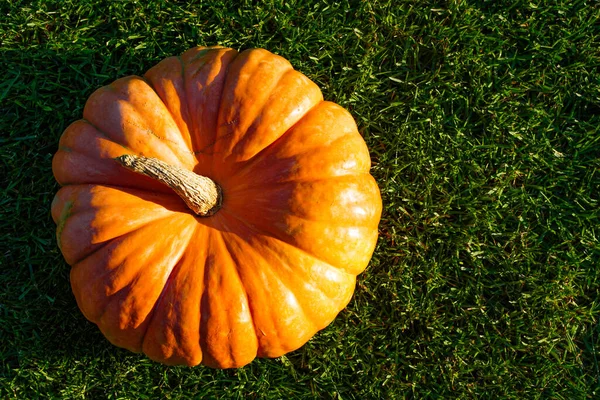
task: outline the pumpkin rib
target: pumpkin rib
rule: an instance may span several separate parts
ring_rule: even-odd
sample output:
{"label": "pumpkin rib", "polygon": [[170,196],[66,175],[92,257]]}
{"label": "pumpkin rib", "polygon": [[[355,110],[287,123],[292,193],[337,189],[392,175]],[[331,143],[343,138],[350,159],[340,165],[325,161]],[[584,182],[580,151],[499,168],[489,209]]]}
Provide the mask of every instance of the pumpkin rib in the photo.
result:
{"label": "pumpkin rib", "polygon": [[223,242],[225,248],[234,265],[239,279],[241,283],[242,290],[244,291],[244,294],[250,315],[251,319],[253,322],[253,327],[255,335],[258,336],[256,327],[254,324],[255,316],[254,318],[254,313],[252,309],[250,299],[246,288],[244,284],[244,280],[240,271],[240,260],[236,259],[233,255],[229,242],[224,238],[224,233],[221,231],[220,235]]}
{"label": "pumpkin rib", "polygon": [[[251,296],[249,296],[246,288],[246,295],[248,300],[249,308],[251,314],[255,332],[258,341],[258,345],[257,356],[262,350],[260,343],[260,338],[258,334],[259,331],[263,332],[256,324],[256,318],[254,317],[253,306],[254,302],[251,300]],[[271,307],[267,307],[266,310],[269,314],[272,320],[275,320],[271,311]],[[276,330],[278,342],[282,342],[281,337],[279,334],[279,330]],[[275,276],[277,280],[282,284],[280,285],[285,286],[277,276]],[[229,252],[232,253],[231,249],[229,249]],[[265,311],[264,309],[260,311]]]}
{"label": "pumpkin rib", "polygon": [[[186,110],[189,116],[192,129],[190,132],[192,139],[192,143],[196,146],[201,141],[200,138],[201,133],[197,131],[198,127],[193,124],[194,120],[193,113],[190,109],[192,102],[188,101],[189,82],[186,78],[186,64],[183,60],[183,53],[179,58],[182,65],[182,73],[183,85],[186,98],[185,104]],[[224,76],[219,93],[217,113],[214,117],[215,119],[215,127],[218,127],[219,112],[222,102],[225,89],[227,82],[227,78],[229,74],[230,67],[241,53],[236,52],[233,57],[225,66]],[[216,136],[217,132],[215,130],[214,134],[215,136],[211,142],[194,151],[194,155],[202,154],[206,154],[206,149],[214,148],[216,141],[218,140]],[[211,50],[221,50],[226,48],[217,46],[215,47],[207,47],[200,51],[187,65],[205,55],[199,53],[205,49],[207,54]],[[193,74],[192,78],[194,78],[202,71],[198,68]],[[210,167],[211,171],[213,167],[213,162],[211,159]],[[224,57],[220,58],[221,62]]]}
{"label": "pumpkin rib", "polygon": [[[204,259],[204,265],[202,281],[203,285],[202,292],[200,295],[200,305],[199,303],[200,316],[198,330],[199,328],[199,345],[203,364],[207,364],[208,358],[213,358],[207,351],[206,333],[208,329],[208,318],[204,315],[207,309],[209,309],[208,298],[209,294],[207,290],[207,283],[209,280],[209,261],[210,255],[207,247]],[[213,233],[209,229],[206,236],[206,241],[207,245],[210,243],[210,237]]]}
{"label": "pumpkin rib", "polygon": [[[86,254],[76,261],[71,264],[71,267],[74,268],[79,264],[83,262],[88,258],[92,256],[99,251],[100,251],[110,244],[113,239],[100,243],[97,248],[95,248],[90,252]],[[106,273],[106,274],[110,273],[110,271]],[[102,274],[101,277],[103,276]]]}
{"label": "pumpkin rib", "polygon": [[[323,297],[329,300],[331,304],[335,304],[335,299],[326,293],[320,286],[316,284],[312,281],[304,280],[304,283],[317,291],[322,293]],[[281,258],[279,254],[270,249],[267,243],[264,243],[264,247],[283,265],[287,265],[289,270],[298,270],[298,268],[286,261]],[[329,264],[322,261],[314,257],[309,255],[312,258],[319,262],[328,266],[333,269],[336,268]],[[298,248],[282,241],[279,241],[282,247],[293,247],[298,250]],[[273,266],[269,266],[271,271],[277,276],[277,272]],[[304,313],[309,317],[309,313],[304,310]],[[295,297],[298,298],[300,297],[295,294],[294,292]],[[301,305],[301,300],[297,302]],[[290,291],[295,292],[291,288]],[[348,274],[344,271],[340,271],[342,272]]]}
{"label": "pumpkin rib", "polygon": [[[272,233],[268,232],[264,232],[260,230],[255,227],[250,225],[229,211],[227,214],[241,224],[248,230],[252,232],[257,233],[262,236],[267,237],[270,239],[276,240],[287,246],[290,246],[299,250],[315,260],[324,264],[345,274],[352,275],[341,268],[339,268],[320,258],[310,253],[305,250],[298,247],[293,244],[287,242],[278,237],[274,237]],[[330,298],[327,294],[323,292],[326,298]],[[265,245],[266,249],[269,247]]]}
{"label": "pumpkin rib", "polygon": [[[262,263],[269,271],[277,282],[290,293],[293,295],[300,310],[307,320],[316,328],[316,327],[310,315],[306,310],[304,305],[298,300],[299,298],[295,291],[281,279],[274,266],[266,260],[264,258],[260,253],[253,250],[251,245],[246,250],[249,254],[253,254],[254,257],[259,258],[263,261]],[[276,324],[277,318],[273,316],[274,325],[276,328],[277,336],[280,342],[284,342],[282,339],[281,327]],[[280,259],[276,253],[271,251],[271,254],[282,264],[288,266],[288,269],[295,269],[287,263]],[[254,326],[257,339],[259,339],[258,332],[261,329]],[[249,231],[253,231],[251,227],[245,226]],[[265,249],[269,249],[268,245],[264,245]],[[285,352],[288,352],[294,350],[286,349]],[[324,292],[323,294],[328,297]]]}
{"label": "pumpkin rib", "polygon": [[[305,228],[294,221],[295,217],[289,216],[292,232],[287,233],[282,230],[262,230],[263,234],[276,239],[285,244],[297,249],[319,261],[323,262],[341,272],[355,276],[361,273],[366,267],[366,260],[370,259],[376,244],[376,234],[364,235],[365,231],[373,231],[373,228],[365,227],[336,227],[332,229],[327,228],[331,225],[326,222],[313,222],[309,229],[314,232],[308,235],[296,234],[294,230]],[[317,235],[324,237],[336,236],[316,247],[311,239]],[[346,252],[341,255],[335,253],[332,249],[345,248]],[[363,233],[362,237],[356,238],[355,233],[359,235]]]}
{"label": "pumpkin rib", "polygon": [[[175,157],[181,161],[183,167],[183,160],[179,156],[179,151],[189,154],[193,156],[195,162],[198,163],[193,150],[188,147],[185,140],[182,140],[184,146],[177,142],[173,140],[163,136],[159,135],[153,131],[150,131],[150,133],[161,141],[166,143],[168,148],[172,151]],[[149,87],[156,97],[165,108],[171,121],[176,128],[180,134],[181,132],[175,118],[167,105],[160,96],[148,79],[142,76],[132,75],[131,78],[138,79],[143,82]],[[129,104],[133,104],[127,100],[122,100]],[[135,106],[133,109],[139,112]],[[173,151],[173,145],[177,151]]]}
{"label": "pumpkin rib", "polygon": [[[306,296],[299,295],[297,290],[294,289],[281,278],[275,265],[268,262],[260,252],[254,250],[252,246],[248,246],[255,255],[263,260],[265,266],[276,280],[292,294],[300,310],[312,326],[312,328],[309,336],[311,337],[317,332],[325,328],[348,303],[351,299],[356,279],[353,279],[352,289],[349,293],[349,296],[345,297],[341,300],[337,298],[333,298],[324,291],[322,287],[309,279],[303,279],[302,282],[321,294],[323,298],[329,302],[329,307],[334,313],[328,313],[324,321],[315,311],[317,310],[307,306],[302,299],[306,298]],[[256,240],[261,243],[262,250],[267,252],[279,262],[279,266],[285,265],[289,271],[297,271],[298,269],[295,265],[281,258],[278,252],[274,251],[268,242],[271,238],[267,239],[261,238]],[[306,341],[302,341],[298,346],[288,346],[282,344],[284,351],[282,354],[296,350]],[[281,247],[291,247],[301,252],[303,251],[297,247],[279,240]],[[311,258],[322,264],[334,269],[331,265],[307,254],[307,257]],[[337,271],[350,277],[355,278],[355,276],[344,271]],[[281,331],[279,325],[278,336],[280,338],[284,336]],[[252,229],[247,227],[251,231]]]}
{"label": "pumpkin rib", "polygon": [[81,118],[80,120],[88,124],[93,127],[96,131],[98,131],[103,138],[122,147],[126,150],[130,152],[134,153],[136,152],[123,144],[116,141],[109,136],[107,132],[106,132],[101,129],[91,121],[85,118]]}
{"label": "pumpkin rib", "polygon": [[[229,209],[241,217],[253,219],[256,212],[261,211],[261,215],[285,211],[288,215],[312,222],[327,223],[337,226],[369,226],[377,220],[379,207],[373,207],[373,200],[379,189],[375,182],[369,174],[360,175],[346,175],[337,179],[329,179],[302,181],[291,181],[272,185],[268,185],[259,192],[255,189],[238,192],[234,196],[230,193]],[[245,200],[254,196],[256,199],[251,205]]]}
{"label": "pumpkin rib", "polygon": [[[135,191],[144,192],[159,196],[163,196],[162,200],[170,205],[176,204],[180,206],[180,209],[168,210],[174,213],[181,214],[190,214],[191,212],[184,202],[175,192],[165,184],[160,184],[167,189],[169,189],[164,192],[152,192],[148,190],[130,187],[128,186],[118,185],[96,184],[91,184],[94,186],[100,186],[100,187],[118,190],[127,193],[130,191]],[[172,200],[168,202],[167,200]]]}
{"label": "pumpkin rib", "polygon": [[[137,288],[145,286],[139,283],[144,281],[147,272],[142,266],[131,276],[131,280],[125,284],[119,289],[113,293],[107,296],[107,300],[98,319],[94,322],[101,327],[108,311],[112,311],[111,307],[115,301],[119,301],[117,308],[122,311],[123,303],[127,300],[132,301],[132,294],[123,292],[128,291],[132,292]],[[157,302],[164,292],[164,286],[172,275],[173,270],[185,254],[186,248],[183,243],[176,249],[171,251],[176,254],[179,253],[176,257],[162,259],[166,261],[159,270],[166,271],[166,277],[164,281],[163,287],[151,307],[143,318],[143,321],[132,327],[136,329],[144,325],[144,331],[139,337],[134,351],[141,352],[144,338],[150,325],[151,319],[156,309]],[[185,232],[188,236],[186,244],[188,243],[196,226],[191,231]],[[114,338],[127,341],[123,334],[117,334]],[[122,263],[109,272],[114,272],[119,269],[124,268]],[[130,329],[129,325],[125,330]],[[159,283],[158,279],[155,284]],[[124,295],[123,298],[118,297]],[[119,328],[121,332],[124,330]],[[104,327],[110,327],[110,325]]]}
{"label": "pumpkin rib", "polygon": [[[234,218],[232,222],[234,226],[241,225],[241,228],[233,229],[227,232],[222,232],[223,237],[227,236],[226,243],[232,242],[237,243],[238,250],[234,251],[231,247],[228,249],[233,258],[236,262],[245,272],[240,271],[240,277],[247,295],[249,310],[251,314],[258,345],[257,352],[257,357],[265,357],[269,350],[261,345],[261,337],[259,331],[263,336],[267,336],[259,325],[258,327],[258,320],[253,312],[254,308],[259,308],[261,313],[268,313],[269,317],[274,329],[276,340],[280,347],[284,342],[281,327],[277,325],[278,318],[273,313],[273,307],[261,307],[260,298],[256,299],[248,293],[248,288],[246,287],[252,279],[259,282],[259,288],[264,288],[263,276],[264,275],[256,272],[257,262],[252,260],[260,259],[270,274],[266,274],[276,281],[279,285],[287,291],[292,292],[277,273],[275,273],[275,268],[260,255],[244,238],[240,236],[240,229],[244,229],[249,232],[253,232]],[[246,266],[242,266],[238,258],[233,255],[239,253],[249,258],[251,265]],[[290,350],[286,349],[277,353],[280,355]],[[265,288],[263,291],[267,298],[269,294]],[[303,311],[304,318],[308,319],[308,315]],[[226,215],[222,218],[228,218]]]}
{"label": "pumpkin rib", "polygon": [[[92,256],[99,251],[100,251],[105,247],[110,244],[113,240],[121,238],[126,235],[129,235],[134,233],[150,224],[154,223],[161,220],[174,217],[171,214],[166,216],[151,220],[144,224],[139,226],[132,230],[122,234],[106,240],[98,244],[99,246],[76,261],[72,265],[73,268],[78,264],[85,261],[88,258]],[[100,277],[104,277],[106,275],[100,275]],[[109,271],[105,274],[108,274],[112,271]]]}
{"label": "pumpkin rib", "polygon": [[[159,193],[152,193],[137,189],[116,189],[112,187],[90,184],[65,186],[59,190],[52,205],[52,215],[57,224],[56,237],[65,259],[70,266],[81,261],[99,247],[101,243],[126,235],[149,224],[158,222],[163,218],[171,218],[184,215],[185,207],[176,198]],[[133,210],[130,214],[127,210]]]}
{"label": "pumpkin rib", "polygon": [[[324,297],[331,301],[331,303],[335,303],[335,299],[329,295],[318,285],[311,282],[305,280],[305,283],[311,287],[322,293]],[[290,270],[296,270],[298,269],[290,265],[287,261],[283,261],[279,255],[270,249],[265,242],[264,247],[266,248],[283,264],[287,264]],[[329,267],[350,276],[350,274],[343,270],[339,270],[330,264],[326,262],[322,261],[315,257],[305,252],[304,253],[317,261],[328,266]],[[302,249],[280,240],[278,240],[283,247],[292,247],[301,251]],[[276,270],[272,267],[270,267],[271,271],[276,274]]]}
{"label": "pumpkin rib", "polygon": [[[261,119],[265,110],[276,97],[275,93],[280,86],[282,81],[286,78],[286,75],[294,73],[300,73],[291,66],[282,72],[275,83],[268,90],[269,94],[266,96],[264,101],[252,122],[241,136],[242,139],[246,138],[250,134],[258,129],[257,125],[262,125]],[[307,109],[298,119],[298,120],[291,125],[286,129],[276,138],[271,140],[271,141],[266,147],[241,162],[245,163],[252,159],[266,148],[270,146],[286,133],[301,120],[302,120],[307,113],[323,101],[322,97],[321,95],[321,100]],[[231,150],[231,155],[235,155],[237,153],[236,149],[243,146],[243,140],[238,140]],[[232,173],[238,172],[233,169]]]}
{"label": "pumpkin rib", "polygon": [[[326,224],[330,221],[321,220],[295,214],[290,214],[289,212],[286,214],[291,215],[298,219],[312,223],[319,223]],[[366,228],[365,226],[355,225],[336,224],[337,227],[346,228]],[[269,210],[270,213],[285,216],[286,212],[279,210],[277,211]],[[243,219],[238,214],[230,210],[228,210],[231,215],[235,214],[238,219]],[[269,236],[273,236],[273,233],[270,231],[266,231],[262,233]]]}
{"label": "pumpkin rib", "polygon": [[[104,333],[104,329],[100,328],[103,333],[113,344],[119,347],[123,347],[133,352],[138,353],[142,353],[143,339],[146,334],[152,318],[154,311],[154,307],[148,312],[143,321],[135,328],[142,326],[144,331],[141,335],[141,340],[138,341],[139,345],[134,345],[134,347],[126,347],[120,344],[116,343],[108,335]],[[127,298],[125,291],[132,289],[129,287],[123,287],[109,297],[105,305],[101,315],[96,321],[91,321],[98,325],[98,328],[102,324],[110,307],[111,303],[118,299],[120,295],[121,296],[125,295],[125,298]],[[120,339],[121,337],[117,336],[113,339]]]}
{"label": "pumpkin rib", "polygon": [[[102,107],[106,108],[111,102],[119,105],[118,111],[114,109],[107,109],[108,115],[120,118],[123,122],[118,129],[122,130],[123,138],[131,136],[131,131],[136,131],[140,136],[137,141],[138,145],[144,146],[143,150],[128,149],[135,154],[149,156],[148,151],[152,150],[158,158],[170,163],[174,163],[182,167],[187,167],[195,162],[195,156],[185,145],[185,140],[181,138],[182,145],[173,139],[154,131],[150,126],[139,125],[123,116],[135,116],[138,121],[152,121],[144,113],[143,109],[122,91],[130,90],[134,91],[132,82],[141,82],[153,96],[155,101],[160,104],[163,108],[168,109],[153,89],[149,87],[141,77],[133,75],[118,80],[107,86],[101,87],[90,96],[84,108],[84,119],[90,123],[93,127],[102,132],[113,142],[118,143],[118,133],[114,134],[102,128],[98,124],[100,117],[93,115],[96,109]],[[167,122],[180,133],[179,127],[169,113]],[[103,92],[114,93],[109,100],[103,98]],[[192,159],[186,159],[184,155],[188,155]],[[97,120],[92,122],[90,115]],[[165,113],[160,113],[161,117],[165,117]],[[129,147],[121,144],[125,148]]]}
{"label": "pumpkin rib", "polygon": [[[79,185],[83,190],[86,186],[90,187],[115,190],[125,193],[133,195],[133,192],[147,193],[153,196],[162,197],[162,201],[170,205],[176,204],[181,205],[180,210],[168,210],[174,213],[189,213],[187,208],[177,195],[172,192],[153,192],[149,190],[119,185],[77,183],[73,184],[62,185],[62,188],[69,188],[73,190],[77,190]],[[130,205],[122,208],[133,208],[135,205]],[[157,202],[159,199],[154,198]],[[120,204],[119,208],[123,207]],[[160,205],[167,208],[162,204]]]}
{"label": "pumpkin rib", "polygon": [[177,58],[181,66],[181,70],[182,88],[183,86],[181,104],[183,104],[187,118],[186,123],[188,127],[188,131],[190,136],[190,140],[192,144],[192,151],[195,157],[197,158],[198,153],[195,149],[194,137],[195,135],[192,131],[193,129],[192,118],[190,110],[190,102],[188,101],[187,84],[188,84],[185,71],[186,71],[185,65],[182,58],[180,54]]}
{"label": "pumpkin rib", "polygon": [[[201,303],[204,291],[203,283],[207,261],[206,242],[210,226],[197,224],[192,235],[182,258],[172,273],[170,287],[165,287],[152,319],[149,324],[149,331],[144,338],[142,348],[144,353],[151,359],[170,365],[184,365],[193,366],[202,362],[203,354],[200,343]],[[185,320],[185,324],[179,323]]]}
{"label": "pumpkin rib", "polygon": [[178,200],[177,203],[182,205],[181,210],[177,210],[177,212],[189,213],[187,207],[183,201],[166,185],[161,183],[160,186],[164,186],[167,190],[164,192],[157,192],[143,188],[139,188],[120,185],[103,184],[99,184],[77,183],[79,184],[63,185],[72,187],[75,186],[92,186],[112,189],[121,191],[126,193],[130,191],[134,191],[151,194],[151,195],[164,196],[165,199]]}
{"label": "pumpkin rib", "polygon": [[[249,229],[260,235],[271,237],[282,242],[285,242],[277,237],[273,237],[273,234],[270,232],[265,232],[261,230],[254,228],[256,227],[251,226],[247,223],[240,217],[228,210],[227,209],[228,214],[243,224]],[[309,253],[303,249],[300,249],[310,256],[321,262],[325,263],[329,265],[334,268],[338,269],[344,272],[342,268],[337,267],[321,259],[314,255]],[[286,243],[293,246],[293,244],[286,242]],[[221,212],[225,211],[223,208]]]}
{"label": "pumpkin rib", "polygon": [[[279,186],[289,185],[295,183],[301,184],[304,183],[316,183],[324,181],[334,181],[346,179],[349,177],[355,177],[372,176],[368,171],[363,173],[352,173],[340,175],[318,176],[314,178],[295,178],[287,180],[282,180],[265,183],[260,181],[260,186],[269,188],[274,191]],[[228,189],[228,195],[231,196],[234,194],[237,196],[244,196],[246,192],[256,191],[256,183],[252,182],[246,186],[239,189],[235,188]]]}
{"label": "pumpkin rib", "polygon": [[[178,128],[179,132],[182,131],[177,123],[176,118],[173,114],[171,110],[167,105],[163,98],[161,97],[156,89],[149,79],[144,76],[138,77],[145,82],[152,90],[164,105],[170,117]],[[191,147],[186,147],[187,152],[194,156],[195,164],[199,163],[196,157],[196,152]],[[159,137],[159,139],[171,142],[168,139]],[[178,145],[176,142],[172,142],[173,144]],[[187,126],[188,122],[185,121]],[[186,142],[184,139],[184,143]]]}
{"label": "pumpkin rib", "polygon": [[[210,366],[221,368],[229,368],[246,364],[256,357],[257,351],[257,343],[252,343],[256,338],[246,294],[238,291],[243,289],[243,283],[231,257],[227,260],[225,255],[226,251],[224,239],[218,229],[223,228],[223,223],[217,216],[214,223],[221,227],[209,230],[209,246],[207,262],[204,275],[204,292],[202,296],[201,312],[203,313],[200,326],[200,345],[204,355],[204,363]],[[245,315],[249,319],[250,325],[241,318]],[[218,253],[218,260],[213,256]],[[245,332],[249,330],[253,333]]]}
{"label": "pumpkin rib", "polygon": [[[164,185],[170,191],[160,192],[154,192],[146,189],[131,187],[121,185],[78,183],[71,184],[61,185],[61,186],[75,189],[79,186],[86,187],[84,186],[97,187],[117,190],[119,191],[130,194],[129,192],[134,191],[136,192],[147,193],[151,195],[163,197],[163,200],[171,206],[175,204],[180,205],[180,209],[170,210],[174,213],[182,213],[189,214],[191,213],[181,198],[174,193],[168,186]],[[168,202],[165,200],[173,200]]]}
{"label": "pumpkin rib", "polygon": [[142,336],[140,349],[142,349],[145,341],[148,330],[152,323],[152,320],[156,311],[160,305],[169,287],[172,280],[179,268],[181,268],[181,263],[190,244],[195,236],[198,229],[200,225],[196,225],[193,229],[189,236],[188,241],[185,245],[182,245],[184,248],[174,264],[170,271],[163,287],[160,294],[154,304],[151,311],[148,313],[149,317],[149,321],[144,332]]}
{"label": "pumpkin rib", "polygon": [[[235,170],[236,175],[242,175],[246,173],[248,169],[255,167],[260,166],[263,157],[267,157],[270,155],[276,155],[276,153],[282,145],[288,139],[287,136],[294,133],[296,128],[301,124],[306,123],[305,119],[311,117],[311,112],[316,111],[320,105],[331,103],[325,100],[322,100],[314,105],[297,121],[291,126],[278,138],[250,159],[246,160],[240,168]],[[331,142],[320,145],[305,147],[299,152],[289,156],[287,158],[293,157],[297,159],[312,153],[322,151],[326,154],[331,151],[335,150],[336,146],[346,142],[350,139],[360,139],[364,144],[364,140],[357,129],[344,134],[336,138]],[[369,174],[370,168],[370,158],[369,160],[369,168],[359,170],[355,171],[364,174]],[[350,172],[351,173],[336,175],[334,176],[341,176],[354,174]],[[284,159],[276,159],[275,162],[276,163]],[[368,157],[368,149],[366,154]]]}
{"label": "pumpkin rib", "polygon": [[[226,139],[234,137],[225,149],[220,149],[212,154],[227,154],[232,155],[241,138],[243,138],[254,125],[256,122],[257,118],[261,116],[261,112],[271,97],[272,92],[277,86],[287,71],[293,70],[293,66],[286,60],[280,57],[267,52],[261,52],[262,57],[256,62],[256,66],[251,76],[247,78],[244,89],[248,89],[247,82],[252,82],[257,72],[260,72],[260,66],[266,62],[264,60],[272,56],[282,59],[287,62],[286,68],[281,71],[278,71],[279,75],[276,81],[270,82],[270,87],[261,89],[267,94],[261,100],[260,106],[255,108],[253,118],[243,132],[237,132],[237,138],[235,128],[220,136],[218,129],[213,146],[216,149],[220,143],[224,143]],[[239,113],[233,122],[228,121],[226,117],[222,113],[234,104],[236,99],[234,98],[234,103],[228,107],[224,107],[224,101],[231,100],[223,96],[226,89],[231,89],[230,86],[235,83],[236,88],[239,84],[238,80],[231,82],[235,77],[231,76],[231,65],[235,62],[231,61],[226,72],[226,76],[221,95],[218,114],[217,121],[225,121],[225,125],[235,125],[239,119]],[[239,56],[249,54],[254,50],[250,49],[238,54]]]}
{"label": "pumpkin rib", "polygon": [[[258,229],[250,225],[244,221],[237,215],[227,210],[229,215],[241,222],[256,233],[268,237],[272,238],[293,247],[299,250],[318,261],[323,263],[339,271],[343,272],[347,274],[354,275],[354,270],[350,271],[344,267],[335,265],[328,261],[322,258],[302,247],[298,246],[298,244],[292,243],[287,240],[279,235],[269,231],[265,231],[261,229]],[[361,271],[365,269],[362,267]]]}
{"label": "pumpkin rib", "polygon": [[153,88],[167,108],[178,127],[186,146],[192,153],[194,147],[190,133],[190,121],[187,112],[187,107],[182,106],[182,98],[184,105],[187,100],[184,92],[185,90],[181,65],[181,59],[177,56],[173,56],[162,60],[144,73],[142,77]]}
{"label": "pumpkin rib", "polygon": [[192,114],[190,108],[190,103],[192,103],[188,101],[188,89],[187,91],[188,83],[186,77],[186,67],[182,59],[181,55],[177,56],[177,58],[181,66],[182,90],[183,97],[181,100],[181,104],[183,104],[188,119],[186,122],[190,136],[190,140],[192,144],[192,151],[196,160],[199,152],[195,150],[195,142],[197,141],[195,129],[193,122]]}
{"label": "pumpkin rib", "polygon": [[[275,280],[284,288],[293,295],[295,299],[299,298],[289,286],[285,284],[273,267],[257,252],[250,250],[249,253],[253,251],[254,256],[263,260],[263,265],[265,265],[272,274]],[[281,326],[276,323],[277,319],[272,312],[268,312],[273,321],[273,325],[276,333],[278,342],[282,343],[284,342],[282,334]],[[259,342],[259,352],[265,352],[265,349],[260,348],[260,342],[258,334],[258,331],[263,331],[257,326],[253,317],[254,330],[255,330],[256,337]],[[296,301],[298,305],[300,310],[306,319],[312,323],[312,321],[308,314],[300,302]],[[249,304],[253,304],[250,301],[249,299]],[[291,350],[285,349],[286,352]],[[250,310],[252,310],[252,306],[250,306]],[[250,248],[252,246],[247,246]]]}
{"label": "pumpkin rib", "polygon": [[[148,224],[150,224],[158,222],[173,216],[169,216],[157,219],[149,222],[127,233],[103,242],[99,248],[95,249],[80,260],[72,264],[72,270],[76,268],[82,268],[80,265],[95,254],[102,250],[107,246],[111,244],[115,240],[122,239],[124,236],[133,234],[142,229],[146,228]],[[114,272],[115,269],[122,268],[119,266],[109,270],[106,270],[103,274],[94,276],[96,279],[102,279]]]}
{"label": "pumpkin rib", "polygon": [[240,168],[232,170],[232,173],[239,174],[246,172],[255,163],[263,157],[265,153],[268,153],[269,149],[271,149],[279,142],[285,140],[285,136],[296,127],[309,112],[319,106],[324,100],[314,105],[304,113],[300,119],[293,124],[280,136],[271,143],[257,153],[252,156],[248,159],[242,162]]}
{"label": "pumpkin rib", "polygon": [[[248,305],[248,312],[250,316],[252,322],[251,326],[255,337],[256,335],[256,329],[254,325],[254,318],[253,314],[252,309],[249,302],[248,294],[244,285],[244,282],[240,274],[238,262],[232,257],[231,251],[226,241],[221,233],[217,235],[222,242],[223,246],[226,251],[226,253],[230,260],[231,260],[237,275],[237,279],[239,280],[242,293],[246,300],[246,304]],[[230,359],[235,362],[235,358],[233,346],[232,346],[231,341],[229,345]],[[255,358],[257,353],[252,357]]]}

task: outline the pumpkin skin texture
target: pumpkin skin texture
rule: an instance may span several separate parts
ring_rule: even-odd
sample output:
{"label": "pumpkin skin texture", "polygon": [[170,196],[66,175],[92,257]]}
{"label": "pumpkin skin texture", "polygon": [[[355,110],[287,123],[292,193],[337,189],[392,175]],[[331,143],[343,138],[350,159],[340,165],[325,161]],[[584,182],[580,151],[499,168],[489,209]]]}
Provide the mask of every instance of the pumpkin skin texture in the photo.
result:
{"label": "pumpkin skin texture", "polygon": [[[370,155],[351,115],[340,106],[323,100],[320,89],[283,58],[258,48],[242,52],[220,47],[195,47],[178,57],[166,58],[141,77],[128,76],[96,91],[87,99],[82,118],[65,129],[53,160],[53,174],[61,186],[52,204],[52,216],[57,226],[57,241],[67,263],[72,266],[70,277],[75,300],[85,317],[97,325],[110,342],[169,365],[204,365],[217,368],[241,367],[257,357],[277,357],[300,347],[320,330],[326,327],[351,300],[357,275],[365,269],[374,251],[382,205],[378,186],[370,174]],[[211,217],[198,216],[165,184],[123,168],[114,159],[126,154],[149,156],[214,180],[223,192],[221,208]]]}

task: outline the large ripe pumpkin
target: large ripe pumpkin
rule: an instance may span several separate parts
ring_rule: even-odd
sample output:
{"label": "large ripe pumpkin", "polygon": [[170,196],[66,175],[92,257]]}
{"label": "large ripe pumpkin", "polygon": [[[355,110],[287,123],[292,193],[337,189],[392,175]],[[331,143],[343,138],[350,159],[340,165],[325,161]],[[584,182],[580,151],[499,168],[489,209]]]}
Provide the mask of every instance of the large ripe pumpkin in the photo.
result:
{"label": "large ripe pumpkin", "polygon": [[95,323],[112,343],[166,364],[206,365],[221,368],[241,367],[257,357],[276,357],[296,349],[329,324],[348,303],[354,291],[356,275],[366,268],[375,246],[381,209],[379,189],[371,174],[369,153],[351,115],[338,105],[323,100],[319,88],[282,58],[259,48],[239,53],[232,49],[196,47],[177,57],[166,58],[142,77],[128,76],[94,92],[86,103],[82,119],[71,124],[62,135],[53,163],[54,174],[61,187],[52,204],[58,244],[71,269],[71,284],[78,304],[86,318]]}

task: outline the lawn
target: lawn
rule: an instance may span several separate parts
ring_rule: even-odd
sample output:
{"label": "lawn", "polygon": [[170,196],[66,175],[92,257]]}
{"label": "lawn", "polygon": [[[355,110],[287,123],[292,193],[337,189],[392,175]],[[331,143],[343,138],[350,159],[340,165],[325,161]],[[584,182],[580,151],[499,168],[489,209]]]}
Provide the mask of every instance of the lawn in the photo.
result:
{"label": "lawn", "polygon": [[[569,399],[600,398],[600,24],[600,3],[582,0],[526,1],[423,0],[219,2],[61,0],[6,1],[0,2],[0,158],[0,398],[21,399],[46,398],[173,399],[185,398],[352,399],[448,398]],[[384,207],[378,244],[368,269],[359,277],[354,298],[336,320],[299,350],[278,359],[259,359],[237,371],[163,366],[113,346],[80,314],[69,286],[69,269],[56,245],[49,205],[58,187],[52,175],[51,160],[63,129],[81,116],[85,100],[96,89],[128,74],[140,74],[162,59],[197,45],[217,44],[242,49],[261,46],[284,57],[321,87],[325,98],[343,105],[352,113],[372,155],[372,173],[380,186]]]}

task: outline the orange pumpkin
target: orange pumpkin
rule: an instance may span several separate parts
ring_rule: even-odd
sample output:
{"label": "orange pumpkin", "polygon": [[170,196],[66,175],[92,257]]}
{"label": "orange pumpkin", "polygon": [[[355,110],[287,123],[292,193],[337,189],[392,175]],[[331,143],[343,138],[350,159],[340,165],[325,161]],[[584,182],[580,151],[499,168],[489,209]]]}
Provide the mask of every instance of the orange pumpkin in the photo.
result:
{"label": "orange pumpkin", "polygon": [[277,357],[296,349],[329,324],[348,303],[354,291],[356,276],[366,268],[375,246],[382,203],[378,187],[371,175],[369,153],[351,115],[338,105],[323,100],[320,89],[283,58],[259,48],[242,52],[220,47],[196,47],[177,57],[167,58],[149,70],[143,77],[128,76],[94,92],[86,103],[82,119],[71,124],[63,134],[52,165],[55,177],[62,187],[52,203],[52,216],[57,225],[57,241],[66,261],[71,265],[71,285],[78,304],[85,317],[96,324],[112,343],[166,364],[204,365],[220,368],[241,367],[257,357]]}

